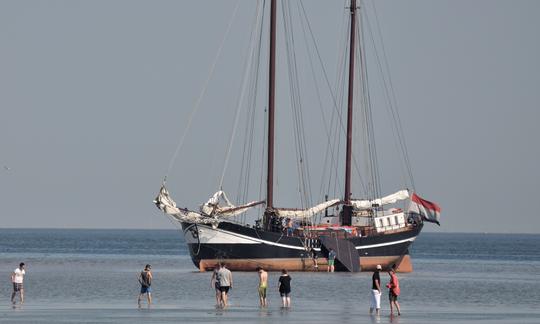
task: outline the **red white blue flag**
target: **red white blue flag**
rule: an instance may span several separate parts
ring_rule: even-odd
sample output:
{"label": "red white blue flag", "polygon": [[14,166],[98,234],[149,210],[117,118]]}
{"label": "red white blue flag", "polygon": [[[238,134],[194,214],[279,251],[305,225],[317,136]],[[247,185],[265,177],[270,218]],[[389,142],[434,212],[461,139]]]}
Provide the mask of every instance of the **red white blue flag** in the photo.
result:
{"label": "red white blue flag", "polygon": [[440,213],[441,210],[438,204],[423,199],[414,193],[411,196],[411,201],[409,207],[409,212],[417,214],[421,216],[423,220],[435,223],[439,225]]}

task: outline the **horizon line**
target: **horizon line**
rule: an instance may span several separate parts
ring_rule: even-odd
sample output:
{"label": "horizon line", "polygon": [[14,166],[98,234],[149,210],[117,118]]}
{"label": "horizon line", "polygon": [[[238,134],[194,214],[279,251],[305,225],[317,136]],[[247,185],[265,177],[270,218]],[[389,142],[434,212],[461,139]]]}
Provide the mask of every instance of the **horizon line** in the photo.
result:
{"label": "horizon line", "polygon": [[[106,230],[127,230],[125,231],[134,230],[147,230],[145,231],[163,230],[178,231],[178,228],[140,228],[138,227],[128,228],[112,227],[114,228],[96,227],[32,227],[0,227],[0,230]],[[453,232],[439,231],[428,231],[424,230],[423,233],[453,234],[472,234],[489,235],[493,234],[506,235],[512,235],[516,234],[521,235],[540,235],[540,232],[493,232],[465,231],[457,231]]]}

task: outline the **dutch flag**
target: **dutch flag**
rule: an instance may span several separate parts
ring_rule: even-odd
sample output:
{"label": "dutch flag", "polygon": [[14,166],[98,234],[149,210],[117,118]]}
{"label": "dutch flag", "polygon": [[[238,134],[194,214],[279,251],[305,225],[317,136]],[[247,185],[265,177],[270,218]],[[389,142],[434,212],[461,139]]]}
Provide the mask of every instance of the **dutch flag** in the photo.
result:
{"label": "dutch flag", "polygon": [[441,210],[438,204],[423,199],[414,193],[413,193],[411,197],[411,201],[409,207],[409,213],[413,213],[417,214],[421,216],[423,220],[435,223],[440,226],[439,220],[440,218],[440,212]]}

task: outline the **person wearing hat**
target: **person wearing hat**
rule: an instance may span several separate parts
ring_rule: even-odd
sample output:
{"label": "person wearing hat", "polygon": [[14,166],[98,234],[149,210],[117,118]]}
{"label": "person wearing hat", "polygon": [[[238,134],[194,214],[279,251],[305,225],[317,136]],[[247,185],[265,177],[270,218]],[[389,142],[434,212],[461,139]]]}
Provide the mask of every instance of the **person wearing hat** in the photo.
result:
{"label": "person wearing hat", "polygon": [[380,313],[380,307],[381,289],[380,272],[382,269],[382,268],[381,264],[377,265],[375,270],[372,276],[372,282],[371,299],[370,314],[372,314],[374,309],[375,309],[377,315],[381,314]]}
{"label": "person wearing hat", "polygon": [[152,302],[151,295],[151,286],[152,280],[151,265],[147,264],[144,269],[138,276],[138,280],[141,285],[140,293],[138,297],[138,306],[141,307],[141,299],[144,294],[148,295],[147,296],[148,304],[149,308]]}

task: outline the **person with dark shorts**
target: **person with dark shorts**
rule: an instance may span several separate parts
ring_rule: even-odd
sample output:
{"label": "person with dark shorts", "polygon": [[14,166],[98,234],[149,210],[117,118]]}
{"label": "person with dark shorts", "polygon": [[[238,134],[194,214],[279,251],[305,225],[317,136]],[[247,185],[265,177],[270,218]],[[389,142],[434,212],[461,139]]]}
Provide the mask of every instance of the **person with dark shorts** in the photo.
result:
{"label": "person with dark shorts", "polygon": [[217,274],[217,276],[219,284],[219,288],[221,293],[221,297],[222,307],[224,308],[228,307],[228,294],[230,289],[232,289],[233,285],[232,275],[231,271],[227,269],[225,264],[220,264],[220,269]]}
{"label": "person with dark shorts", "polygon": [[25,272],[25,263],[21,262],[18,268],[16,268],[13,272],[11,276],[11,281],[13,285],[13,291],[11,297],[11,301],[15,306],[15,297],[18,292],[19,294],[20,304],[24,304],[24,291],[23,284]]}
{"label": "person with dark shorts", "polygon": [[291,296],[290,298],[291,290],[291,278],[288,274],[287,270],[283,269],[282,274],[279,279],[279,289],[280,295],[282,299],[282,307],[287,308],[289,308],[291,304]]}
{"label": "person with dark shorts", "polygon": [[401,315],[400,310],[400,306],[397,300],[400,293],[399,281],[395,273],[395,265],[389,269],[388,273],[390,277],[390,282],[385,286],[390,289],[389,290],[390,315],[393,315],[393,310],[394,304],[396,308],[398,313],[398,316]]}
{"label": "person with dark shorts", "polygon": [[151,286],[153,277],[152,276],[151,269],[151,265],[147,264],[144,269],[138,276],[138,280],[141,286],[140,291],[138,298],[138,306],[141,307],[141,302],[142,296],[146,294],[147,296],[148,306],[149,308],[152,302],[151,293]]}
{"label": "person with dark shorts", "polygon": [[213,273],[211,279],[211,286],[215,291],[216,303],[216,307],[222,307],[221,294],[218,278],[218,272],[220,268],[219,264],[217,264],[214,268]]}

